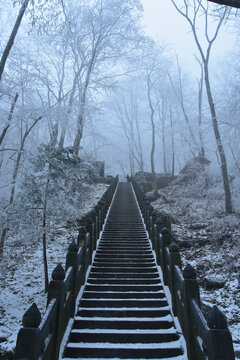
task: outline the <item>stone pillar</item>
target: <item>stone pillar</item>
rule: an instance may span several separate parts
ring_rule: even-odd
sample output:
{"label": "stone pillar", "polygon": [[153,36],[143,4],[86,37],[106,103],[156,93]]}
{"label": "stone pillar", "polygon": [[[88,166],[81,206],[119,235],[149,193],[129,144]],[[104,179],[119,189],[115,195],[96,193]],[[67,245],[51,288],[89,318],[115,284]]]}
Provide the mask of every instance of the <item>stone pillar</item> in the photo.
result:
{"label": "stone pillar", "polygon": [[209,329],[207,336],[206,343],[208,359],[211,360],[234,360],[235,358],[233,346],[232,339],[230,332],[228,328],[226,318],[222,312],[214,305],[209,313],[207,318],[207,322]]}
{"label": "stone pillar", "polygon": [[23,327],[19,330],[17,338],[16,347],[14,358],[14,360],[38,360],[40,356],[41,352],[41,332],[39,327],[41,320],[41,315],[39,310],[35,302],[24,314],[22,319],[22,323]]}

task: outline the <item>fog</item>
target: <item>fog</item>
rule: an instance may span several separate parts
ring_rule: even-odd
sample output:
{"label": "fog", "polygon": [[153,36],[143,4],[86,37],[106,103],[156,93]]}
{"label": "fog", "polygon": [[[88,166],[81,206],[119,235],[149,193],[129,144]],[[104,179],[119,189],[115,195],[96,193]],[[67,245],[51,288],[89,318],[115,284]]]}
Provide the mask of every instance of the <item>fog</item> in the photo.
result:
{"label": "fog", "polygon": [[[239,31],[236,14],[230,15],[228,10],[215,5],[203,6],[194,10],[191,6],[185,10],[183,1],[167,2],[154,0],[132,1],[108,0],[87,2],[70,0],[65,3],[57,0],[43,6],[31,3],[26,0],[27,8],[19,25],[13,45],[8,41],[20,8],[20,2],[13,9],[10,1],[1,11],[2,24],[1,43],[2,58],[1,63],[1,124],[0,179],[2,208],[7,209],[17,203],[17,197],[23,195],[27,184],[35,195],[50,178],[52,169],[60,159],[72,157],[78,162],[84,164],[83,178],[93,170],[96,161],[105,162],[105,175],[120,175],[122,179],[139,171],[177,175],[190,159],[201,156],[211,160],[211,171],[221,178],[221,169],[224,168],[225,179],[236,176],[239,170],[239,44],[236,40]],[[190,24],[195,15],[196,23],[191,29]],[[35,179],[35,183],[29,183],[29,176]],[[8,209],[3,224],[9,217]],[[183,16],[186,10],[189,18]],[[211,51],[206,55],[208,46]],[[208,85],[208,94],[205,89]]]}

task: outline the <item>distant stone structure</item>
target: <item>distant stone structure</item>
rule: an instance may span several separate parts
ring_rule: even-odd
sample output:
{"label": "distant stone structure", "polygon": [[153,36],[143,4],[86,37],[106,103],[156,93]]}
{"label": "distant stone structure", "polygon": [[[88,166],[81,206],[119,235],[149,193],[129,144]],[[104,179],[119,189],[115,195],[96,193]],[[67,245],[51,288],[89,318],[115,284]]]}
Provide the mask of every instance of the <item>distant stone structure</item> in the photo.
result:
{"label": "distant stone structure", "polygon": [[[154,189],[153,180],[153,174],[148,172],[138,172],[135,174],[135,178],[139,185],[140,185],[144,192],[148,192],[153,190]],[[159,173],[161,174],[156,174],[156,178],[158,190],[159,189],[166,187],[170,185],[173,179],[171,175],[169,174],[163,174]]]}
{"label": "distant stone structure", "polygon": [[207,165],[208,167],[211,162],[211,161],[204,157],[201,156],[195,157],[188,161],[185,166],[184,166],[180,172],[180,174],[187,175],[197,174],[205,170],[205,168]]}
{"label": "distant stone structure", "polygon": [[181,171],[175,182],[176,183],[180,184],[181,183],[187,183],[187,182],[197,178],[201,172],[203,172],[206,168],[206,167],[210,165],[211,161],[206,158],[201,156],[197,156],[188,161]]}
{"label": "distant stone structure", "polygon": [[96,169],[96,172],[98,176],[102,177],[106,176],[104,174],[105,169],[105,165],[103,161],[95,161],[93,164]]}

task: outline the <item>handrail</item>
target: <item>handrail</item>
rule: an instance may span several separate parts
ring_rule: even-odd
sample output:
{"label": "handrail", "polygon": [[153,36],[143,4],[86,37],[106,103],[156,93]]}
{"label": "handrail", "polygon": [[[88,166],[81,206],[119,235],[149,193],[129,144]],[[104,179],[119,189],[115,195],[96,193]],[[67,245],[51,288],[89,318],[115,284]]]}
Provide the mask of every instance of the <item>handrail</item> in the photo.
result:
{"label": "handrail", "polygon": [[206,320],[201,310],[201,305],[199,291],[199,285],[196,276],[196,272],[189,263],[182,271],[181,269],[181,259],[178,244],[175,242],[171,232],[171,224],[170,217],[154,209],[144,194],[142,190],[134,178],[130,178],[132,183],[150,239],[152,243],[152,247],[156,254],[156,259],[162,270],[164,286],[168,286],[171,294],[173,315],[177,316],[183,332],[187,347],[188,360],[235,360],[231,334],[228,328],[226,319],[222,312],[215,306],[210,310]]}
{"label": "handrail", "polygon": [[19,331],[18,334],[14,359],[19,360],[27,359],[32,360],[57,360],[59,357],[60,346],[65,332],[70,319],[74,317],[76,308],[76,300],[81,287],[85,282],[86,274],[91,261],[93,252],[96,248],[97,241],[100,235],[104,222],[118,183],[118,176],[116,176],[111,183],[96,206],[90,213],[86,220],[85,225],[79,228],[78,239],[77,244],[74,240],[69,246],[66,258],[65,270],[59,263],[52,273],[52,279],[48,288],[46,312],[42,318],[38,308],[35,303],[24,313],[22,322],[23,326]]}

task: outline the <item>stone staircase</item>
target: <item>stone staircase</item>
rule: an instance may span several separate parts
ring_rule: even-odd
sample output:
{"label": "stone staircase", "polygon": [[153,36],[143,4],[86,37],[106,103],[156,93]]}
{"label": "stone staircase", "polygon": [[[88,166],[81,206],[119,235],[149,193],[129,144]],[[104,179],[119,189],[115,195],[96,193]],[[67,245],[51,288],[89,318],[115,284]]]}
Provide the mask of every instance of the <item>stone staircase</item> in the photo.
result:
{"label": "stone staircase", "polygon": [[152,251],[130,183],[120,183],[118,188],[103,231],[78,308],[70,335],[62,359],[117,359],[187,359],[183,354],[182,343],[182,338],[177,332],[162,285]]}

